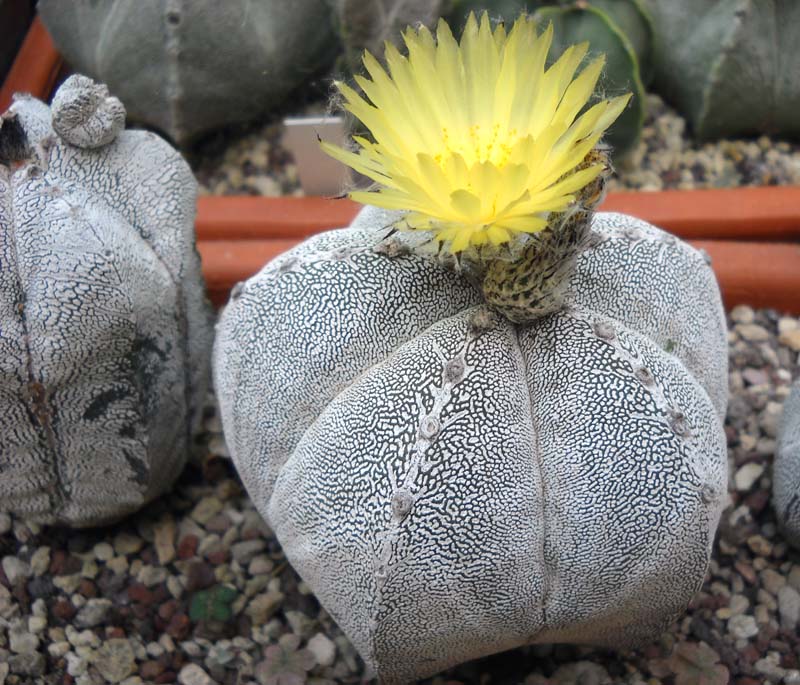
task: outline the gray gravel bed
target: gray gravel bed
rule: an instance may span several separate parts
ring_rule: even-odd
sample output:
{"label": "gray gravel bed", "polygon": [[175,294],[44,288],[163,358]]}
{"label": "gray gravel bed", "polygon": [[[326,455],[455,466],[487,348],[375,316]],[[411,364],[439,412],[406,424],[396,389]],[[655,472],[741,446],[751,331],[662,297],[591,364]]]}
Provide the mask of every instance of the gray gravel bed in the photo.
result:
{"label": "gray gravel bed", "polygon": [[[748,185],[777,185],[800,184],[800,144],[763,137],[753,140],[727,140],[714,143],[698,144],[688,138],[686,121],[657,95],[649,95],[647,116],[640,143],[626,158],[617,164],[617,174],[609,188],[652,191],[675,188],[713,188]],[[201,193],[219,195],[302,195],[292,154],[282,146],[283,127],[280,120],[275,119],[263,124],[230,130],[216,134],[189,151],[189,158],[200,184]]]}
{"label": "gray gravel bed", "polygon": [[[231,466],[211,396],[198,451],[173,492],[142,512],[106,529],[79,531],[45,529],[0,515],[0,684],[54,683],[86,685],[107,682],[134,685],[144,683],[297,685],[362,682],[368,675],[351,645],[288,564],[274,536],[252,506]],[[502,684],[549,685],[626,683],[630,685],[800,683],[800,554],[788,547],[778,531],[770,504],[771,468],[780,407],[800,366],[800,319],[740,306],[730,314],[730,408],[725,428],[729,444],[730,500],[722,519],[705,583],[689,609],[659,640],[637,651],[619,652],[572,646],[533,646],[463,665],[428,682],[435,685]]]}

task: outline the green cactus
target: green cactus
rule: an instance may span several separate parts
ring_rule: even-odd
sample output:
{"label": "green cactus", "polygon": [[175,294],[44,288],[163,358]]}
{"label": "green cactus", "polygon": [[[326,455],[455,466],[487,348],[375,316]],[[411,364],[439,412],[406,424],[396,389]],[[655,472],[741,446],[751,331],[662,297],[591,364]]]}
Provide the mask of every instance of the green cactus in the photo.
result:
{"label": "green cactus", "polygon": [[561,3],[533,0],[455,0],[449,18],[452,26],[462,26],[468,13],[487,10],[492,18],[502,18],[509,21],[525,11],[531,12],[544,24],[552,22],[555,29],[553,55],[557,56],[570,44],[589,41],[591,53],[607,53],[607,64],[604,85],[610,92],[631,91],[634,95],[630,105],[606,134],[606,140],[613,146],[615,158],[621,157],[635,145],[639,137],[644,118],[645,105],[643,81],[648,83],[653,73],[653,28],[649,13],[640,0],[571,0]]}
{"label": "green cactus", "polygon": [[[603,85],[610,95],[629,91],[633,93],[631,103],[605,135],[605,139],[612,147],[615,158],[623,157],[638,141],[645,114],[645,93],[640,74],[637,52],[633,43],[601,7],[605,4],[626,4],[616,0],[596,4],[578,3],[567,6],[542,7],[533,15],[544,24],[552,22],[554,29],[553,55],[558,55],[569,45],[585,41],[590,43],[590,53],[605,53],[607,61]],[[646,47],[648,43],[646,37],[638,36],[637,43]]]}
{"label": "green cactus", "polygon": [[197,592],[193,595],[190,606],[190,617],[193,621],[210,620],[225,622],[232,617],[232,605],[238,595],[235,589],[226,585],[217,585],[209,589]]}
{"label": "green cactus", "polygon": [[800,35],[800,2],[793,0],[673,0],[669,2],[646,0],[656,28],[656,87],[688,118],[696,137],[703,140],[760,133],[800,136],[800,79],[800,51],[797,46]]}

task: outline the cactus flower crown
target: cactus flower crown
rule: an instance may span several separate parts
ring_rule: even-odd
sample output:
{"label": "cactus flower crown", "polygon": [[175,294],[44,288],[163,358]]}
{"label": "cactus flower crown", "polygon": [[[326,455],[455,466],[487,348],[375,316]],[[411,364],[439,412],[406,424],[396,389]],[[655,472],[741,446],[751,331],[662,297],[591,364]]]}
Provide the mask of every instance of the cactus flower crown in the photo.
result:
{"label": "cactus flower crown", "polygon": [[553,37],[552,25],[537,35],[535,22],[523,14],[507,34],[503,23],[492,28],[486,12],[479,23],[471,13],[458,43],[446,22],[440,19],[435,38],[427,28],[407,29],[403,36],[409,55],[404,56],[388,42],[385,51],[388,73],[368,51],[362,58],[370,78],[354,77],[368,101],[344,83],[336,83],[348,110],[369,129],[372,139],[354,135],[358,150],[353,152],[325,142],[321,145],[328,154],[376,182],[373,190],[350,192],[352,200],[389,209],[407,211],[401,227],[431,232],[433,238],[451,253],[503,245],[547,227],[549,214],[567,212],[581,190],[602,172],[603,164],[581,164],[625,107],[630,94],[599,102],[587,108],[604,65],[604,57],[597,58],[575,75],[588,50],[588,43],[571,46],[547,69],[546,61]]}

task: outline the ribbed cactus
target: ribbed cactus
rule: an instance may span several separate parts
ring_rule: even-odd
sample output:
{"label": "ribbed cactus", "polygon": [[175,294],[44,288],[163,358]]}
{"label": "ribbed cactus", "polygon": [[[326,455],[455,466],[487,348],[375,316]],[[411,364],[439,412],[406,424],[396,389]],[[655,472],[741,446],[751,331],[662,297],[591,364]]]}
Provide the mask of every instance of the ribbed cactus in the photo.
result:
{"label": "ribbed cactus", "polygon": [[603,192],[607,163],[599,141],[628,103],[626,94],[588,106],[603,67],[599,58],[582,67],[587,46],[573,46],[546,67],[551,34],[523,14],[511,24],[492,24],[487,13],[469,16],[458,43],[446,23],[403,33],[409,56],[387,47],[388,74],[372,55],[364,55],[368,77],[356,79],[365,96],[339,83],[348,108],[370,131],[355,139],[359,152],[323,144],[326,152],[375,180],[375,187],[350,196],[368,205],[349,228],[319,235],[277,259],[235,290],[220,320],[214,354],[215,379],[227,441],[249,493],[273,527],[288,558],[384,683],[403,683],[475,657],[539,641],[629,645],[652,638],[680,613],[702,581],[724,498],[727,460],[721,421],[727,401],[727,350],[725,320],[714,275],[701,253],[645,223],[617,214],[591,215]]}
{"label": "ribbed cactus", "polygon": [[40,522],[83,526],[104,523],[130,512],[167,490],[183,467],[205,398],[212,331],[194,238],[196,184],[186,163],[166,142],[150,132],[123,131],[125,112],[119,101],[86,77],[73,76],[55,93],[52,108],[30,97],[19,97],[0,120],[0,430],[0,508]]}
{"label": "ribbed cactus", "polygon": [[447,0],[328,0],[334,9],[335,22],[343,47],[348,69],[355,70],[359,68],[362,54],[365,49],[375,53],[383,49],[383,45],[386,40],[399,44],[401,30],[407,26],[421,23],[430,27],[434,25],[447,4]]}
{"label": "ribbed cactus", "polygon": [[126,104],[130,117],[165,132],[180,144],[211,129],[256,118],[282,102],[288,93],[332,62],[338,48],[327,0],[294,0],[290,2],[250,2],[246,0],[142,0],[76,1],[40,0],[38,11],[61,52],[73,68],[105,82]]}
{"label": "ribbed cactus", "polygon": [[800,4],[795,0],[673,0],[668,2],[645,0],[653,16],[656,32],[656,86],[689,120],[696,136],[705,139],[760,133],[800,136],[800,79],[796,78],[800,70]]}
{"label": "ribbed cactus", "polygon": [[[607,61],[602,86],[607,94],[616,94],[627,91],[633,92],[633,96],[627,108],[606,134],[605,139],[616,157],[622,156],[638,142],[645,115],[645,93],[640,72],[640,58],[648,59],[650,47],[649,25],[632,0],[613,0],[609,2],[576,3],[557,7],[544,7],[535,12],[534,17],[543,24],[552,22],[554,26],[554,54],[559,54],[569,45],[585,41],[589,42],[591,55],[605,53]],[[617,24],[615,13],[619,13],[626,24],[627,33]],[[637,17],[641,21],[637,24],[633,23]]]}
{"label": "ribbed cactus", "polygon": [[589,41],[591,55],[605,53],[607,61],[602,85],[608,95],[630,90],[634,94],[627,109],[612,126],[606,136],[606,142],[610,144],[616,157],[624,156],[638,141],[643,123],[646,103],[644,86],[651,80],[653,68],[653,28],[650,16],[641,0],[583,0],[576,2],[569,0],[557,4],[553,2],[526,2],[522,0],[455,0],[450,15],[454,24],[461,25],[469,12],[487,9],[494,18],[510,20],[522,11],[531,11],[543,29],[551,21],[555,28],[553,56],[560,54],[567,46],[584,41]]}
{"label": "ribbed cactus", "polygon": [[714,274],[701,254],[677,239],[642,222],[618,214],[596,214],[588,246],[579,256],[560,311],[518,326],[488,309],[471,281],[382,237],[401,216],[367,207],[350,228],[321,234],[273,261],[236,289],[220,320],[214,355],[215,379],[227,441],[246,488],[275,531],[288,558],[385,683],[408,682],[472,658],[530,643],[573,642],[625,647],[653,638],[681,612],[703,580],[727,483],[726,444],[721,424],[727,401],[727,351],[725,322]]}
{"label": "ribbed cactus", "polygon": [[773,490],[774,506],[778,520],[788,540],[800,549],[800,379],[794,385],[791,393],[785,402],[781,427],[775,459],[773,478]]}

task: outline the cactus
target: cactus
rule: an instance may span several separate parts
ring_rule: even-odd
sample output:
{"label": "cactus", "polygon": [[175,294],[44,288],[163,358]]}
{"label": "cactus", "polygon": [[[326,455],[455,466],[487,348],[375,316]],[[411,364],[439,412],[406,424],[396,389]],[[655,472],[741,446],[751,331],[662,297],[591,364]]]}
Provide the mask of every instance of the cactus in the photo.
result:
{"label": "cactus", "polygon": [[609,93],[631,91],[634,96],[627,110],[610,129],[606,137],[617,158],[624,156],[638,141],[643,123],[646,104],[644,86],[651,79],[653,67],[653,29],[649,14],[639,0],[582,0],[563,2],[559,5],[542,2],[525,2],[521,0],[496,0],[488,2],[473,0],[457,0],[450,14],[453,23],[461,26],[468,12],[486,8],[494,18],[510,18],[522,11],[531,11],[542,26],[553,21],[555,32],[553,56],[557,56],[566,46],[585,41],[590,43],[590,53],[605,53],[607,57],[604,84]]}
{"label": "cactus", "polygon": [[726,488],[727,455],[721,420],[726,410],[727,350],[724,316],[714,275],[698,251],[643,222],[616,214],[595,215],[593,247],[580,254],[561,311],[518,327],[489,311],[468,279],[380,238],[399,214],[366,207],[350,228],[318,235],[269,263],[259,274],[236,288],[219,324],[214,354],[214,371],[226,439],[247,490],[276,533],[285,554],[384,683],[397,683],[423,677],[462,661],[533,642],[572,642],[624,647],[654,638],[679,614],[702,582]]}
{"label": "cactus", "polygon": [[774,467],[773,484],[773,498],[776,515],[786,537],[794,546],[800,549],[800,379],[794,385],[790,394],[785,403]]}
{"label": "cactus", "polygon": [[297,0],[293,2],[251,2],[244,0],[195,0],[186,3],[179,0],[112,0],[100,3],[84,0],[65,3],[55,0],[40,0],[37,8],[56,45],[74,69],[105,82],[125,102],[131,118],[163,131],[180,144],[214,128],[255,119],[281,103],[288,93],[332,62],[338,48],[327,0]]}
{"label": "cactus", "polygon": [[[553,22],[555,30],[554,41],[554,54],[558,54],[569,45],[583,41],[589,41],[590,53],[605,53],[607,60],[603,85],[608,93],[632,92],[633,96],[628,107],[606,134],[606,140],[611,146],[615,157],[619,158],[634,147],[638,141],[643,125],[646,105],[644,88],[640,74],[637,45],[646,58],[650,43],[642,30],[631,33],[636,36],[636,43],[632,42],[609,14],[610,7],[618,4],[627,7],[628,3],[614,0],[608,3],[594,2],[590,5],[583,3],[559,7],[543,7],[535,12],[534,17],[542,23]],[[626,14],[622,18],[631,18]]]}
{"label": "cactus", "polygon": [[800,104],[800,81],[795,77],[800,70],[800,51],[796,48],[800,37],[800,4],[794,0],[673,0],[666,2],[646,0],[656,28],[656,88],[687,117],[696,137],[702,140],[762,133],[797,137],[800,133],[800,118],[796,115]]}
{"label": "cactus", "polygon": [[597,58],[578,73],[587,46],[571,46],[552,67],[545,67],[551,31],[540,34],[528,16],[494,27],[487,15],[469,17],[459,43],[443,21],[433,36],[426,27],[403,33],[409,57],[387,48],[388,73],[371,54],[363,58],[370,77],[356,79],[366,98],[339,83],[348,108],[369,128],[369,137],[357,137],[358,153],[324,143],[326,152],[375,180],[375,187],[349,195],[369,205],[349,228],[316,236],[271,263],[235,291],[220,320],[214,353],[214,372],[226,440],[245,485],[293,564],[383,683],[408,682],[463,661],[534,642],[573,642],[625,646],[653,638],[677,616],[702,582],[724,498],[727,460],[721,421],[727,401],[727,338],[719,291],[706,258],[673,237],[628,216],[592,213],[603,193],[607,165],[599,140],[628,102],[625,95],[587,107],[604,62]]}
{"label": "cactus", "polygon": [[397,43],[402,29],[407,25],[421,23],[430,27],[434,25],[441,13],[446,0],[329,0],[333,7],[335,21],[344,49],[345,64],[350,72],[358,69],[363,51],[378,52],[387,40]]}
{"label": "cactus", "polygon": [[0,416],[4,416],[0,445],[0,500],[2,509],[40,522],[84,526],[105,523],[134,510],[168,489],[182,468],[204,402],[212,332],[193,231],[196,184],[186,163],[168,144],[150,132],[123,131],[124,107],[101,86],[82,76],[73,76],[56,92],[51,109],[31,97],[18,97],[0,121],[0,372]]}

